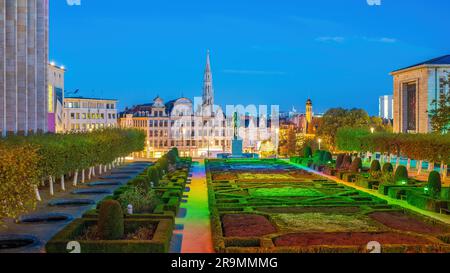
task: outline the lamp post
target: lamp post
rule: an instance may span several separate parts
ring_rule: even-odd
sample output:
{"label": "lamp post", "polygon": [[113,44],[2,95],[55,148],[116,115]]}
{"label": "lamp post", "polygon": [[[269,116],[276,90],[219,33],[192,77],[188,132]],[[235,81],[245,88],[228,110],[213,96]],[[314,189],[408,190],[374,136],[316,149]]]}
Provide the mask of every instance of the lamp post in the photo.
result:
{"label": "lamp post", "polygon": [[280,129],[278,128],[275,129],[276,137],[275,135],[276,139],[276,146],[275,144],[276,150],[276,158],[278,158],[279,152],[279,137]]}
{"label": "lamp post", "polygon": [[318,140],[319,148],[319,150],[321,150],[321,146],[322,140],[320,137]]}
{"label": "lamp post", "polygon": [[371,127],[370,130],[373,135],[375,131],[375,128],[373,127]]}

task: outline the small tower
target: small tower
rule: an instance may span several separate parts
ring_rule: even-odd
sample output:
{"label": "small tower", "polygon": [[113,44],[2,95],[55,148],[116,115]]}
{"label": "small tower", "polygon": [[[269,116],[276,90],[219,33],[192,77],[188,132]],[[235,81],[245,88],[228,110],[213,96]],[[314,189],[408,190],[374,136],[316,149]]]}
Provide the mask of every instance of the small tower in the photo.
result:
{"label": "small tower", "polygon": [[312,123],[313,113],[313,107],[311,99],[308,99],[306,103],[306,119],[308,126]]}

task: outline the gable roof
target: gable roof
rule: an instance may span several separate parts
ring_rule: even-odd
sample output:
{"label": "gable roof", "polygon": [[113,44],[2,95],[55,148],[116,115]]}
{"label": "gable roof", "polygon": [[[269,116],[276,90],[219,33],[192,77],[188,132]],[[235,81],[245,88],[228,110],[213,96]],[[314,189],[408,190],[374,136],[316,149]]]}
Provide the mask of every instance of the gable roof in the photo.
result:
{"label": "gable roof", "polygon": [[439,57],[429,60],[413,65],[403,68],[394,71],[391,73],[395,73],[400,71],[405,70],[416,67],[427,65],[450,65],[450,55],[446,55]]}

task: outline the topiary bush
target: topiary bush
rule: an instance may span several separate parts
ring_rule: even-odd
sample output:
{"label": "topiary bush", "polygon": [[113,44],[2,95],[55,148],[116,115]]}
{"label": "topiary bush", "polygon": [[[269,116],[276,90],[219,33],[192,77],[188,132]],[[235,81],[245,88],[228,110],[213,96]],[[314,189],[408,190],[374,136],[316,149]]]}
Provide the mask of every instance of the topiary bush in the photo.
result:
{"label": "topiary bush", "polygon": [[391,163],[385,163],[383,166],[382,170],[383,174],[390,173],[394,172],[393,171],[393,167]]}
{"label": "topiary bush", "polygon": [[303,157],[306,158],[311,158],[312,156],[312,148],[310,146],[306,146],[303,150]]}
{"label": "topiary bush", "polygon": [[156,166],[151,166],[148,170],[147,174],[150,182],[153,183],[154,188],[159,186],[160,176],[158,170]]}
{"label": "topiary bush", "polygon": [[135,177],[130,183],[132,185],[144,191],[149,191],[150,187],[150,181],[149,177],[137,176],[139,177]]}
{"label": "topiary bush", "polygon": [[381,171],[381,166],[379,161],[377,160],[373,160],[370,167],[370,172],[377,172]]}
{"label": "topiary bush", "polygon": [[441,178],[440,174],[436,171],[431,171],[428,178],[428,186],[427,184],[428,190],[428,194],[433,197],[435,198],[440,196],[441,188],[442,190]]}
{"label": "topiary bush", "polygon": [[124,238],[124,218],[123,211],[119,202],[114,200],[107,200],[102,202],[99,211],[98,226],[98,230],[100,237],[104,240],[118,240]]}
{"label": "topiary bush", "polygon": [[395,172],[394,179],[395,182],[398,183],[403,183],[408,182],[408,172],[406,167],[402,165],[401,165],[399,166],[398,166]]}
{"label": "topiary bush", "polygon": [[350,155],[346,154],[343,159],[343,161],[340,167],[342,169],[346,169],[350,168],[350,167],[352,163],[352,159]]}
{"label": "topiary bush", "polygon": [[345,154],[338,154],[336,162],[336,169],[339,169],[341,166],[343,162]]}
{"label": "topiary bush", "polygon": [[361,158],[357,157],[358,158],[355,158],[351,164],[349,170],[352,172],[359,172],[360,169],[362,169],[362,162]]}
{"label": "topiary bush", "polygon": [[154,191],[152,190],[145,191],[137,187],[129,189],[121,194],[118,200],[125,211],[130,203],[133,207],[133,213],[152,213],[155,208],[160,202]]}
{"label": "topiary bush", "polygon": [[332,161],[332,156],[331,152],[327,151],[325,153],[324,151],[323,160],[322,162],[324,163],[327,163]]}

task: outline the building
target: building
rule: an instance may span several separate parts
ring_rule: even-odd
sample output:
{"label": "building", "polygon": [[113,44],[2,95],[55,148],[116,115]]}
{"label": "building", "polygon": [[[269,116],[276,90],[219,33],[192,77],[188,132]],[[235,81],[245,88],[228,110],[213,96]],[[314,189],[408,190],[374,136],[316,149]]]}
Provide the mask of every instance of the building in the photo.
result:
{"label": "building", "polygon": [[76,97],[64,97],[63,120],[63,132],[83,132],[106,128],[117,127],[117,100],[111,99]]}
{"label": "building", "polygon": [[427,133],[432,131],[428,111],[438,105],[433,105],[433,100],[438,100],[440,92],[448,92],[449,86],[445,84],[444,79],[448,79],[450,70],[450,55],[446,55],[414,65],[391,72],[394,82],[394,105],[393,109],[394,127],[394,132],[409,133]]}
{"label": "building", "polygon": [[48,26],[49,0],[1,0],[0,5],[0,121],[0,132],[3,137],[9,134],[20,134],[25,135],[38,132],[47,132],[47,75],[48,53]]}
{"label": "building", "polygon": [[[208,51],[204,73],[202,97],[192,100],[184,97],[165,102],[159,95],[150,103],[127,108],[120,114],[119,125],[124,128],[139,128],[147,133],[147,145],[141,156],[149,158],[158,158],[173,147],[177,147],[181,155],[196,157],[214,157],[219,154],[231,152],[231,141],[234,135],[232,115],[225,115],[221,107],[214,104],[214,92],[213,81],[209,51]],[[266,140],[271,137],[267,127],[267,118],[263,116],[257,117],[246,115],[240,117],[239,134],[243,139],[243,147],[245,151],[254,152],[259,146],[261,140]]]}
{"label": "building", "polygon": [[393,96],[391,95],[384,95],[386,96],[381,96],[379,99],[379,117],[385,120],[392,120],[393,118],[393,109],[394,105]]}
{"label": "building", "polygon": [[64,78],[66,70],[63,66],[57,66],[53,62],[48,65],[48,88],[47,92],[48,117],[48,132],[55,133],[60,133],[64,132],[63,119],[64,93]]}

